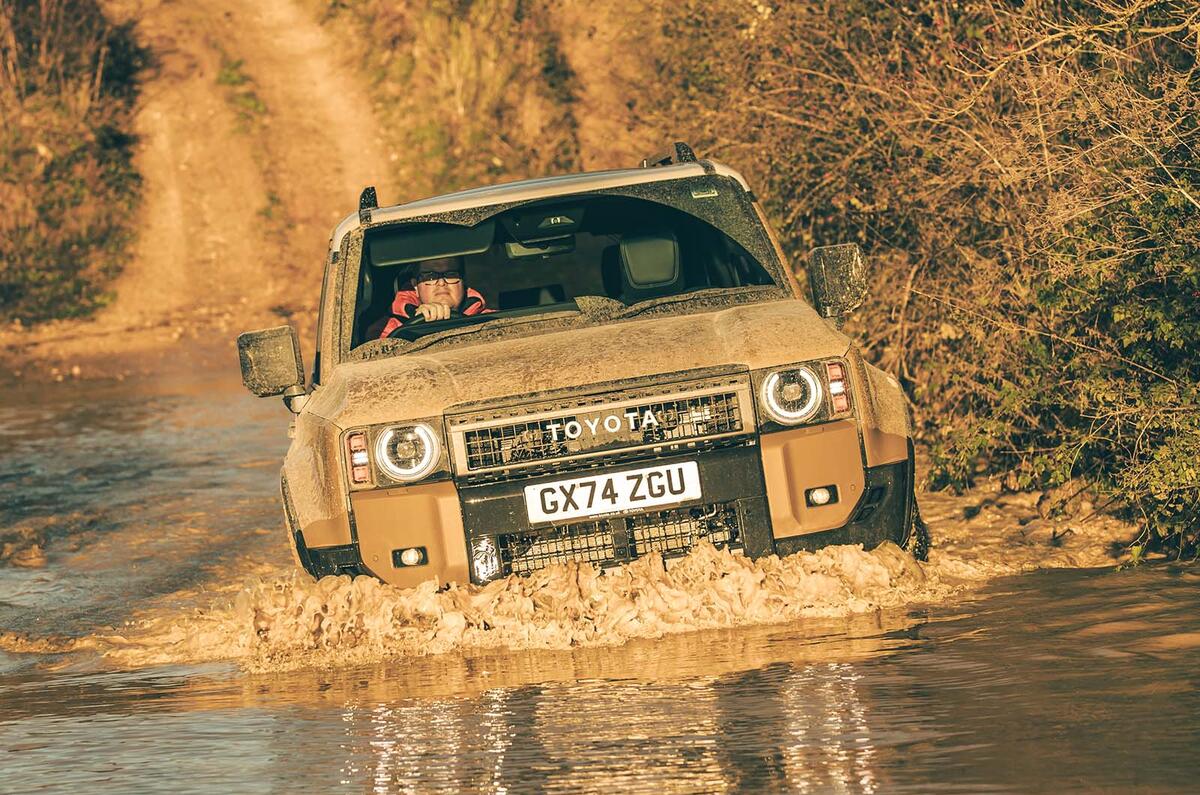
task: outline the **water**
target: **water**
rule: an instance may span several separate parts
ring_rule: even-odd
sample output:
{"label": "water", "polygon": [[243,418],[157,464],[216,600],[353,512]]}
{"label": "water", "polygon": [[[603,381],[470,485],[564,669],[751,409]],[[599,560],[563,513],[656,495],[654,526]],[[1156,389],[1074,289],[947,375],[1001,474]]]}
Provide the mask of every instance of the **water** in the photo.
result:
{"label": "water", "polygon": [[[485,791],[1190,792],[1197,787],[1200,739],[1200,569],[1168,564],[1115,573],[1112,567],[1048,571],[997,579],[966,597],[824,619],[676,634],[609,647],[513,651],[472,649],[351,666],[249,674],[233,662],[136,667],[107,656],[96,638],[136,634],[144,617],[186,616],[237,594],[248,577],[284,577],[291,570],[274,495],[287,415],[275,401],[252,401],[235,383],[202,374],[155,383],[21,387],[4,392],[0,406],[0,649],[0,791],[204,792],[377,791]],[[961,560],[1006,554],[981,528],[1017,524],[1006,505],[974,534],[956,531],[954,504],[934,500],[930,512]],[[1020,537],[1037,536],[1029,521]]]}

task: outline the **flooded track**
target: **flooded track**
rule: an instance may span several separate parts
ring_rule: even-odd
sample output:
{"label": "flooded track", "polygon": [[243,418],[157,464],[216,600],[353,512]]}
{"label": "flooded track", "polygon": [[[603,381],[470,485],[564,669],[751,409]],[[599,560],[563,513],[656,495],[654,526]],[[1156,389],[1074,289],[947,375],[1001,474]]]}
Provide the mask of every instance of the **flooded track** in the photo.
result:
{"label": "flooded track", "polygon": [[[210,662],[151,666],[126,652],[154,643],[182,645],[214,615],[224,615],[237,633],[255,634],[222,606],[246,599],[247,590],[291,581],[275,493],[287,414],[276,401],[252,401],[232,379],[202,374],[152,382],[18,386],[0,396],[0,791],[484,791],[1113,792],[1191,792],[1200,773],[1200,668],[1200,570],[1159,565],[1116,574],[1111,565],[985,579],[1040,563],[1099,566],[1105,530],[1050,527],[1032,518],[1028,499],[980,496],[964,514],[962,502],[930,495],[925,504],[940,546],[926,573],[945,587],[930,599],[874,607],[866,596],[842,615],[674,634],[582,648],[507,650],[464,645],[448,653],[336,666],[340,646],[325,649],[325,669],[284,665],[252,674],[217,649]],[[146,631],[171,624],[175,636]]]}
{"label": "flooded track", "polygon": [[282,567],[291,563],[286,547],[281,546],[272,495],[285,442],[286,412],[282,406],[251,400],[236,381],[179,375],[171,380],[100,384],[83,382],[6,388],[0,401],[0,618],[0,630],[77,638],[107,624],[118,625],[149,600],[170,597],[182,606],[193,590],[235,579],[267,561]]}

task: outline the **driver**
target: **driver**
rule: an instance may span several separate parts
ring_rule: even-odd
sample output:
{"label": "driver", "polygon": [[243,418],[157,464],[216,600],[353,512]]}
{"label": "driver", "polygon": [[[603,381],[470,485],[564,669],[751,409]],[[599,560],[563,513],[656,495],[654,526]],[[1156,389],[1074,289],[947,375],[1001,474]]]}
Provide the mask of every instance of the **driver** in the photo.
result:
{"label": "driver", "polygon": [[392,316],[383,328],[379,338],[386,338],[393,330],[410,322],[419,317],[426,321],[447,320],[453,311],[468,316],[495,311],[488,308],[482,295],[476,290],[466,287],[464,280],[464,266],[461,256],[452,256],[422,261],[417,264],[408,283],[397,292],[392,304]]}

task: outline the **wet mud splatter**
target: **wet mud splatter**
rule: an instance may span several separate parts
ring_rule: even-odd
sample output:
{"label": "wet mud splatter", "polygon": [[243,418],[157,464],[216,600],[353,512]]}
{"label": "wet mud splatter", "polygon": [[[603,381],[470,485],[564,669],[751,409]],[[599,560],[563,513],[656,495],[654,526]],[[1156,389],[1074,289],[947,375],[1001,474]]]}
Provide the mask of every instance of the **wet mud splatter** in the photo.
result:
{"label": "wet mud splatter", "polygon": [[923,565],[889,542],[870,552],[853,545],[754,561],[704,543],[686,557],[665,562],[658,556],[645,557],[626,567],[603,572],[588,564],[555,565],[524,578],[515,576],[483,586],[438,588],[431,582],[413,589],[397,589],[370,578],[328,577],[316,582],[299,572],[259,576],[226,601],[188,615],[151,615],[133,623],[121,636],[97,636],[86,641],[117,665],[130,666],[232,659],[249,671],[264,671],[362,664],[391,658],[420,656],[472,649],[554,649],[621,644],[630,640],[698,630],[846,616],[944,602],[972,591],[993,578],[1038,568],[1112,565],[1110,545],[1128,537],[1130,528],[1103,516],[1084,523],[1048,522],[1037,517],[1034,499],[1026,495],[987,495],[980,505],[964,511],[961,498],[926,494],[925,509],[933,521],[936,547]]}

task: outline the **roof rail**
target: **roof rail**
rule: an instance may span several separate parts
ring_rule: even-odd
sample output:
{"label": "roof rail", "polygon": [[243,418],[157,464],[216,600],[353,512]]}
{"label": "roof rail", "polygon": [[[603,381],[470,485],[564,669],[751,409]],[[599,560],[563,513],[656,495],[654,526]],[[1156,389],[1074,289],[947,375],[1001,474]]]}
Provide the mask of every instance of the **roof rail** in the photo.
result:
{"label": "roof rail", "polygon": [[364,225],[370,223],[373,210],[378,208],[378,203],[376,189],[374,186],[368,186],[361,191],[359,202],[359,207],[358,214],[360,223]]}
{"label": "roof rail", "polygon": [[640,165],[641,169],[683,163],[694,163],[699,161],[690,145],[684,142],[673,142],[671,149],[643,159]]}

